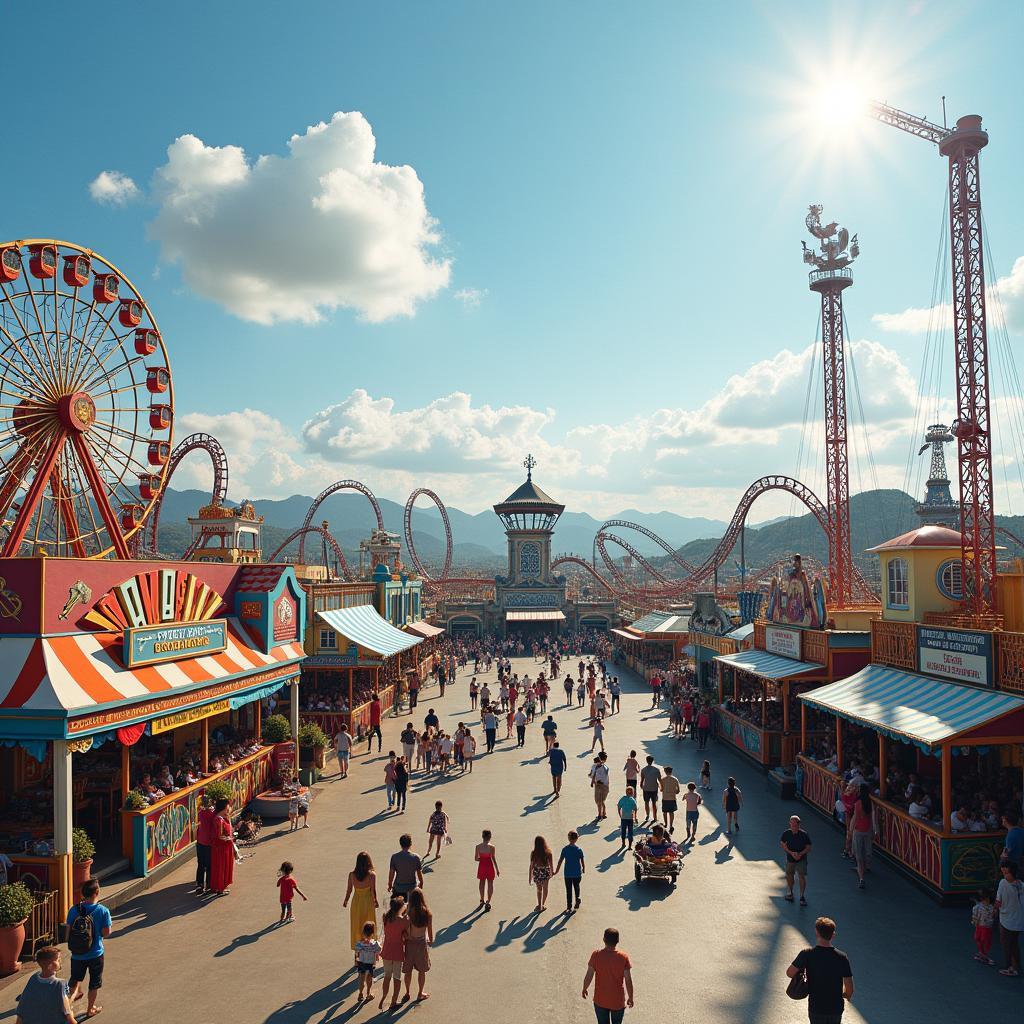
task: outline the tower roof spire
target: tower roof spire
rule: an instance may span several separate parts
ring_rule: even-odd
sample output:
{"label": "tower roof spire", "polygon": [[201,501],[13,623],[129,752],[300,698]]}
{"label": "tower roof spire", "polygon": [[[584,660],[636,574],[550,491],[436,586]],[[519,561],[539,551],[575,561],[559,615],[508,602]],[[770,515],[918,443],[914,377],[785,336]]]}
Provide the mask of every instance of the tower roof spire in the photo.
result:
{"label": "tower roof spire", "polygon": [[527,469],[528,473],[527,479],[528,481],[532,480],[532,470],[537,464],[532,454],[528,454],[522,465]]}

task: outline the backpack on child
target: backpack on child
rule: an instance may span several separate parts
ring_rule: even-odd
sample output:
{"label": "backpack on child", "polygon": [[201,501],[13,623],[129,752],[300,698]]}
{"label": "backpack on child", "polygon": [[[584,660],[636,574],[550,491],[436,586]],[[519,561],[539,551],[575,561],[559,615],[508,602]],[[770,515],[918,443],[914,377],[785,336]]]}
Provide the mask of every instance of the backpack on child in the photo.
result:
{"label": "backpack on child", "polygon": [[72,956],[81,956],[89,953],[92,949],[95,937],[93,919],[91,913],[86,911],[86,905],[84,901],[76,906],[77,914],[75,919],[69,927],[68,936],[68,949]]}

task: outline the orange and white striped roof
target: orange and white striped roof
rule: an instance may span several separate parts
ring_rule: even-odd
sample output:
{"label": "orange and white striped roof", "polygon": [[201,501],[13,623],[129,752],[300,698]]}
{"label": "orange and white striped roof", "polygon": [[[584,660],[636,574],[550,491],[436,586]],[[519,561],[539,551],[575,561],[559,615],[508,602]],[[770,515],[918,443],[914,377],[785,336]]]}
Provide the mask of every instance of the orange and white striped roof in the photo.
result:
{"label": "orange and white striped roof", "polygon": [[253,647],[238,619],[228,618],[227,650],[216,654],[130,669],[124,667],[121,659],[122,639],[117,633],[86,633],[38,638],[6,638],[0,641],[0,711],[11,709],[77,714],[102,706],[139,701],[294,662],[305,656],[301,643],[291,643],[274,647],[268,655]]}

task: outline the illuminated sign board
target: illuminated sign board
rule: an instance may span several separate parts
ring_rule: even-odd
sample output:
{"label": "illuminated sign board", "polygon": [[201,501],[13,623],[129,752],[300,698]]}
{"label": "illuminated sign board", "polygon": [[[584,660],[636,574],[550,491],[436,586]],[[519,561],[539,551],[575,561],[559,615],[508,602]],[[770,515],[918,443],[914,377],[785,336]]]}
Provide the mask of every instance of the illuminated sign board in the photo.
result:
{"label": "illuminated sign board", "polygon": [[227,621],[223,619],[213,619],[208,621],[175,623],[156,626],[142,626],[124,631],[124,660],[127,667],[134,668],[187,658],[216,654],[227,649]]}

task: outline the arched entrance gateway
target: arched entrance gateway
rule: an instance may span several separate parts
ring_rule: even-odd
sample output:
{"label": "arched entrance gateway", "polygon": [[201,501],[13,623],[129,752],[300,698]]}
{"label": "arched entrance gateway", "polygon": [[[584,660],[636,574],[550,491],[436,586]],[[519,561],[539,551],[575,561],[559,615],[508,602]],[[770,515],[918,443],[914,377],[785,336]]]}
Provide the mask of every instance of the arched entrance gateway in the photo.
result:
{"label": "arched entrance gateway", "polygon": [[480,619],[473,616],[453,616],[445,623],[448,634],[455,637],[478,638],[482,635],[482,624]]}

